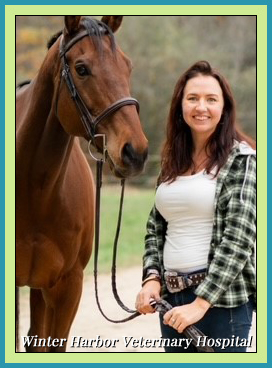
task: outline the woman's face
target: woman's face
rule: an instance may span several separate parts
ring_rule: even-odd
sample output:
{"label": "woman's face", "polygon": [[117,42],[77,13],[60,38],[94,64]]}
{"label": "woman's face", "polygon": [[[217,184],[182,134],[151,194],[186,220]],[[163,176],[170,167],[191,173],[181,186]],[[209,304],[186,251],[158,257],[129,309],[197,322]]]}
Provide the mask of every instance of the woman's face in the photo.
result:
{"label": "woman's face", "polygon": [[204,138],[208,138],[214,131],[220,120],[223,111],[224,103],[223,93],[218,81],[214,77],[210,76],[199,75],[190,79],[189,79],[185,86],[183,94],[182,103],[183,118],[191,129],[193,137],[202,135]]}

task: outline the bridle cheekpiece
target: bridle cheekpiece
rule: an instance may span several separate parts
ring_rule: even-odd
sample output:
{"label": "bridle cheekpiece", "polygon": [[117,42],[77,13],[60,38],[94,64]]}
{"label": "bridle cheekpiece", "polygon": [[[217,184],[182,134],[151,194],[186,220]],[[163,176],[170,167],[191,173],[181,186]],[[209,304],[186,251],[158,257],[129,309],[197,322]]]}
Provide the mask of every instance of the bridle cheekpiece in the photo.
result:
{"label": "bridle cheekpiece", "polygon": [[95,145],[95,138],[102,136],[104,145],[102,149],[103,160],[105,161],[106,155],[106,139],[105,135],[101,134],[97,134],[97,127],[99,123],[111,115],[124,106],[131,105],[135,105],[138,113],[139,113],[139,102],[135,98],[129,97],[125,97],[118,100],[114,102],[97,116],[93,116],[80,95],[74,83],[68,62],[66,56],[66,54],[78,41],[87,36],[90,36],[90,30],[84,30],[79,33],[73,38],[65,44],[63,35],[60,42],[60,57],[62,62],[62,66],[61,77],[65,81],[71,96],[74,101],[80,116],[83,126],[88,138],[89,142],[89,146],[88,146],[90,155],[96,160],[98,159],[92,154],[91,149],[91,145]]}

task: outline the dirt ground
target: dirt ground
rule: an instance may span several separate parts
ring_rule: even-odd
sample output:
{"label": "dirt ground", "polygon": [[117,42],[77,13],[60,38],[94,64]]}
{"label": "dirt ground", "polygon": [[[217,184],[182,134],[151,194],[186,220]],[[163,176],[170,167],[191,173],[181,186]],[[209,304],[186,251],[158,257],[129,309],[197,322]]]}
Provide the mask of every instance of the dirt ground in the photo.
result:
{"label": "dirt ground", "polygon": [[[159,327],[158,313],[140,316],[133,320],[125,323],[117,324],[113,324],[105,320],[97,308],[94,293],[93,277],[88,275],[85,279],[82,297],[77,314],[72,326],[68,340],[67,351],[72,352],[92,352],[96,351],[103,352],[164,352],[163,348],[157,347],[140,347],[136,341],[132,345],[132,340],[149,339],[159,339],[161,335]],[[117,285],[119,296],[128,307],[134,309],[135,298],[141,283],[141,271],[140,267],[133,267],[135,268],[120,270],[117,275]],[[98,281],[101,306],[109,318],[116,319],[125,318],[128,314],[120,309],[112,296],[110,275],[105,274],[101,274]],[[20,294],[20,335],[26,336],[29,326],[29,318],[28,297],[27,293]],[[94,339],[99,344],[104,346],[95,348],[96,342],[93,342],[93,347],[72,347],[73,335],[76,343],[80,337],[89,340]],[[255,314],[254,312],[254,322],[249,336],[253,336],[253,343],[249,351],[256,352],[256,337]],[[130,343],[127,348],[125,343],[131,338]],[[105,344],[112,345],[105,348]],[[116,342],[114,347],[114,340],[120,340]],[[20,351],[24,350],[21,345]]]}

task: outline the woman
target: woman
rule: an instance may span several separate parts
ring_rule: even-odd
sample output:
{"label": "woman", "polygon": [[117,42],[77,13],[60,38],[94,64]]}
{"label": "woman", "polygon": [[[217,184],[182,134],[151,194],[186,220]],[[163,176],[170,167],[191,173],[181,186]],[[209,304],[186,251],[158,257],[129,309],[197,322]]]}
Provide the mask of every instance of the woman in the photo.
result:
{"label": "woman", "polygon": [[[137,296],[136,307],[141,314],[153,313],[154,309],[149,304],[151,299],[166,299],[174,308],[160,317],[162,337],[178,339],[184,337],[182,333],[186,327],[193,324],[211,339],[218,342],[214,346],[215,352],[246,352],[245,339],[249,338],[253,310],[255,306],[255,282],[254,249],[256,234],[256,160],[253,141],[237,130],[234,98],[226,79],[215,70],[204,60],[195,64],[181,76],[176,85],[171,104],[167,127],[167,136],[162,153],[162,165],[154,205],[148,220],[143,261],[143,278],[142,289]],[[165,348],[166,352],[198,352],[192,343],[189,347],[185,346]],[[220,339],[230,339],[230,347],[223,346]]]}

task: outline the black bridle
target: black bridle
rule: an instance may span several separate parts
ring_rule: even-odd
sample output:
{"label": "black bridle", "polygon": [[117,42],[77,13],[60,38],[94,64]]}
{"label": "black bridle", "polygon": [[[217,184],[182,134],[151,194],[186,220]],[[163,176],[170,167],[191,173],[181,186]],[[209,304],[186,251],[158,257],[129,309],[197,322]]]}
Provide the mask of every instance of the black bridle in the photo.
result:
{"label": "black bridle", "polygon": [[75,103],[79,113],[84,128],[87,135],[88,140],[95,144],[95,140],[97,128],[98,124],[103,120],[114,113],[121,108],[128,105],[135,105],[138,113],[139,111],[139,105],[138,101],[134,98],[130,97],[125,97],[118,100],[113,103],[103,111],[97,116],[93,116],[83,100],[80,95],[74,83],[71,73],[69,65],[67,61],[66,54],[78,41],[87,36],[90,36],[90,31],[86,30],[79,32],[75,37],[65,44],[64,43],[64,37],[62,36],[60,47],[60,57],[62,61],[62,69],[61,76],[65,81],[71,96]]}

